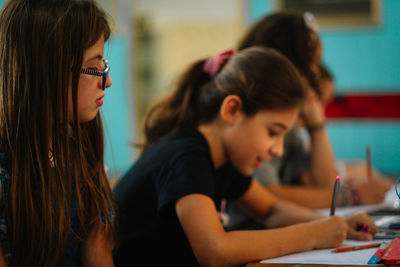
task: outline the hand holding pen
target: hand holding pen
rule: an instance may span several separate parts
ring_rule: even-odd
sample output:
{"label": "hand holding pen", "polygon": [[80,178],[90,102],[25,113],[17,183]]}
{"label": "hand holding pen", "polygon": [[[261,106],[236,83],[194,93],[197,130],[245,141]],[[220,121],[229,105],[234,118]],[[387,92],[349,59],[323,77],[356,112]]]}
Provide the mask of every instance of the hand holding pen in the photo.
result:
{"label": "hand holding pen", "polygon": [[[374,234],[379,230],[373,221],[366,212],[361,212],[345,218],[349,226],[347,237],[348,238],[360,240],[372,240]],[[340,178],[341,177],[337,176],[335,181],[332,198],[330,213],[332,217],[335,213],[336,203],[340,185]]]}
{"label": "hand holding pen", "polygon": [[378,232],[378,229],[374,222],[366,212],[361,212],[356,214],[349,216],[345,218],[349,226],[348,234],[348,238],[368,241],[373,239],[373,235]]}

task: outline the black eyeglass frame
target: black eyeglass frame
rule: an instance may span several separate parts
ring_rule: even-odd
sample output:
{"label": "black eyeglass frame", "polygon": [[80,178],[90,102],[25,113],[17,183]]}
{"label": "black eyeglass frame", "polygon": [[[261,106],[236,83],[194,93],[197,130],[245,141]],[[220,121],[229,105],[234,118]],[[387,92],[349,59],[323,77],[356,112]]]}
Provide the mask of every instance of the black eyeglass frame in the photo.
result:
{"label": "black eyeglass frame", "polygon": [[96,76],[102,76],[102,89],[104,92],[106,86],[107,78],[109,71],[110,67],[107,59],[103,59],[103,62],[105,66],[105,70],[103,71],[99,71],[92,69],[82,68],[80,71],[80,73]]}

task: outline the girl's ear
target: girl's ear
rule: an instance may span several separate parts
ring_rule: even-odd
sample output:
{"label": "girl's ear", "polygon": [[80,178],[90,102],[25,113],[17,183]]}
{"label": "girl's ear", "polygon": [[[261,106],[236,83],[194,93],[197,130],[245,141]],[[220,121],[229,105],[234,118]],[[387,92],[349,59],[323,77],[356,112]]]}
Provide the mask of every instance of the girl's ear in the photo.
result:
{"label": "girl's ear", "polygon": [[224,100],[221,106],[220,111],[220,115],[223,121],[229,124],[232,124],[241,113],[242,111],[242,100],[236,95],[228,95]]}

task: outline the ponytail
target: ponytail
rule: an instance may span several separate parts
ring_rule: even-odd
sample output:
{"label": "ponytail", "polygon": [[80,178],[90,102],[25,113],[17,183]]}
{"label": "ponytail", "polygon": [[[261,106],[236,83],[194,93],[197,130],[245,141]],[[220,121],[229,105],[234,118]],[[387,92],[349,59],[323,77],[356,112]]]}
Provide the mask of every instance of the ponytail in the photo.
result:
{"label": "ponytail", "polygon": [[233,95],[240,97],[243,103],[243,111],[248,117],[263,109],[269,110],[291,108],[300,106],[305,96],[304,87],[297,70],[288,59],[272,49],[257,47],[253,47],[236,54],[232,50],[224,51],[206,61],[199,61],[190,67],[187,72],[182,75],[174,91],[151,107],[145,117],[144,126],[145,141],[142,148],[142,152],[146,150],[154,143],[163,137],[187,127],[196,127],[200,124],[209,123],[217,117],[221,104],[226,96]]}
{"label": "ponytail", "polygon": [[197,101],[201,88],[207,83],[211,81],[211,77],[203,71],[205,60],[201,60],[192,65],[181,77],[177,84],[174,91],[154,104],[149,110],[146,115],[144,123],[145,142],[143,146],[143,150],[146,150],[149,146],[163,137],[186,127],[194,126],[197,124],[198,116],[196,111]]}

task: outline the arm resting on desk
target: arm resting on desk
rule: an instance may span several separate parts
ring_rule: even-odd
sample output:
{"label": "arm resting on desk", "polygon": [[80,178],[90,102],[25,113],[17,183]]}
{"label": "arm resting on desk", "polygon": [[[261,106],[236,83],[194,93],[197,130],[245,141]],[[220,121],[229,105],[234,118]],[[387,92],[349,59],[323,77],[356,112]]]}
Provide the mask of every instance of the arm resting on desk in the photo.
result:
{"label": "arm resting on desk", "polygon": [[[296,223],[305,222],[324,217],[324,216],[317,212],[307,208],[302,207],[293,203],[278,199],[272,196],[272,194],[255,180],[253,180],[249,189],[244,196],[239,199],[238,203],[245,207],[253,216],[269,228],[279,227],[291,225]],[[267,206],[266,203],[272,203]]]}
{"label": "arm resting on desk", "polygon": [[[289,201],[291,201],[305,207],[315,209],[327,208],[330,207],[332,194],[332,188],[317,188],[308,186],[304,186],[300,185],[299,186],[295,186],[276,184],[269,184],[264,187],[272,193],[279,198]],[[340,200],[337,202],[340,203]]]}
{"label": "arm resting on desk", "polygon": [[[177,200],[175,206],[177,215],[197,259],[202,266],[217,266],[236,265],[262,259],[275,257],[312,248],[322,248],[338,246],[345,238],[348,227],[346,223],[342,218],[335,216],[328,217],[311,222],[299,224],[282,228],[269,230],[237,231],[226,232],[220,222],[213,200],[206,195],[196,194],[190,194]],[[267,193],[261,194],[264,190],[260,185],[252,184],[242,199],[246,202],[255,200],[260,201],[264,198],[266,205],[258,204],[253,207],[253,211],[272,215],[276,212],[277,219],[273,219],[276,223],[280,220],[284,220],[292,216],[286,216],[279,210],[287,206],[279,204],[275,207],[276,203],[270,206],[271,197]],[[307,219],[301,216],[295,220],[301,221]],[[315,213],[311,213],[317,217],[321,215]]]}

